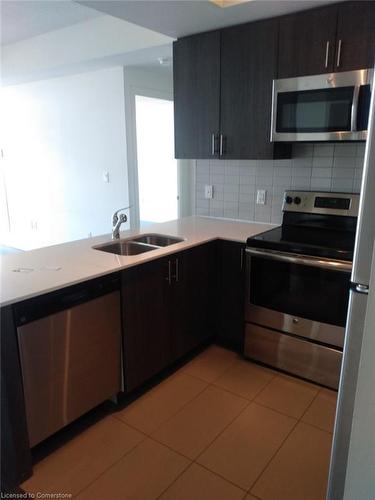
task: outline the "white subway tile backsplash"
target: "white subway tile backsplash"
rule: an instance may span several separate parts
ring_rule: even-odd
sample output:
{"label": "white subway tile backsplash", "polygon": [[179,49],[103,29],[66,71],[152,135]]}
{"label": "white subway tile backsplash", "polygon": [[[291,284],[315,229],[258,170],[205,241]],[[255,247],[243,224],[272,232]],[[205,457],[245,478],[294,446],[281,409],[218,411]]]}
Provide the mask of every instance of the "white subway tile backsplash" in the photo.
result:
{"label": "white subway tile backsplash", "polygon": [[331,178],[327,178],[315,177],[317,178],[312,177],[311,180],[311,184],[310,186],[312,190],[318,190],[329,191],[331,187]]}
{"label": "white subway tile backsplash", "polygon": [[313,167],[312,170],[312,177],[329,177],[329,179],[332,175],[332,168],[317,167]]}
{"label": "white subway tile backsplash", "polygon": [[313,153],[314,157],[333,157],[334,153],[334,145],[328,144],[315,144],[313,149]]}
{"label": "white subway tile backsplash", "polygon": [[356,158],[350,157],[336,157],[335,156],[333,165],[334,167],[345,168],[354,168],[356,164]]}
{"label": "white subway tile backsplash", "polygon": [[354,179],[353,184],[353,192],[356,193],[360,193],[361,187],[361,179]]}
{"label": "white subway tile backsplash", "polygon": [[357,145],[355,144],[335,144],[335,148],[334,153],[335,157],[356,157],[357,155]]}
{"label": "white subway tile backsplash", "polygon": [[293,166],[292,169],[292,177],[296,178],[297,177],[311,177],[312,169],[311,167],[307,167]]}
{"label": "white subway tile backsplash", "polygon": [[240,167],[239,166],[235,164],[235,162],[226,161],[224,169],[225,168],[224,172],[226,176],[228,176],[239,175],[240,171]]}
{"label": "white subway tile backsplash", "polygon": [[333,163],[333,157],[313,157],[313,161],[312,164],[313,168],[317,167],[324,168],[324,167],[328,168],[332,167]]}
{"label": "white subway tile backsplash", "polygon": [[240,175],[240,185],[244,185],[242,184],[249,185],[254,185],[256,182],[256,176],[254,175]]}
{"label": "white subway tile backsplash", "polygon": [[224,184],[225,182],[225,176],[222,174],[215,174],[211,175],[211,183],[214,184]]}
{"label": "white subway tile backsplash", "polygon": [[234,192],[226,192],[224,189],[224,201],[237,201],[237,203],[239,198],[238,194],[238,191]]}
{"label": "white subway tile backsplash", "polygon": [[[196,214],[201,215],[267,222],[280,223],[282,216],[281,210],[285,189],[355,192],[360,192],[365,146],[361,144],[322,144],[294,144],[293,149],[293,158],[288,160],[199,160],[196,164]],[[259,205],[255,203],[257,189],[263,189],[267,191],[265,205]],[[205,184],[212,184],[214,188],[214,197],[210,200],[204,199],[204,188]]]}
{"label": "white subway tile backsplash", "polygon": [[292,177],[291,187],[296,190],[310,190],[311,184],[311,177],[294,177],[293,179]]}
{"label": "white subway tile backsplash", "polygon": [[333,178],[332,181],[332,190],[337,191],[348,192],[352,192],[353,188],[353,179],[344,178]]}
{"label": "white subway tile backsplash", "polygon": [[289,164],[288,166],[278,166],[274,168],[274,177],[290,177],[292,173],[292,168]]}
{"label": "white subway tile backsplash", "polygon": [[346,178],[353,179],[355,175],[355,169],[351,168],[334,168],[333,170],[332,177],[335,178]]}

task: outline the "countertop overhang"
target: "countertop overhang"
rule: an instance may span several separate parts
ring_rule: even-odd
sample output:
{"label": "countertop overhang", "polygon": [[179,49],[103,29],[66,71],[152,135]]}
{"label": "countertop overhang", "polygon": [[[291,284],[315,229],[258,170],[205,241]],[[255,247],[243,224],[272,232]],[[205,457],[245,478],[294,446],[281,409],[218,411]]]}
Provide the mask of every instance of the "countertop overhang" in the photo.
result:
{"label": "countertop overhang", "polygon": [[247,222],[206,217],[192,216],[172,221],[151,225],[146,228],[124,231],[120,234],[121,239],[148,233],[157,233],[184,238],[182,242],[134,256],[121,256],[97,250],[91,247],[111,240],[111,234],[108,234],[15,254],[1,256],[0,307],[5,306],[111,273],[122,270],[197,246],[216,239],[221,239],[245,243],[247,238],[270,229],[276,225],[253,222]]}

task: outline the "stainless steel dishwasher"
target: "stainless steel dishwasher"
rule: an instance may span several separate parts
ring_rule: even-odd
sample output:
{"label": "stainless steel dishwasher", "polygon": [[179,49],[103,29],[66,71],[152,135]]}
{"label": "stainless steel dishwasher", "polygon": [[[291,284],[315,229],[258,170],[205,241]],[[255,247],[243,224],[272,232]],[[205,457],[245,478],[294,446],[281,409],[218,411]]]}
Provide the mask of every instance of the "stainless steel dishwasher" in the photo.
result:
{"label": "stainless steel dishwasher", "polygon": [[111,275],[106,277],[94,280],[17,304],[15,310],[25,401],[30,447],[35,445],[102,402],[117,394],[121,389],[122,380],[121,357],[121,322],[119,280],[118,276]]}

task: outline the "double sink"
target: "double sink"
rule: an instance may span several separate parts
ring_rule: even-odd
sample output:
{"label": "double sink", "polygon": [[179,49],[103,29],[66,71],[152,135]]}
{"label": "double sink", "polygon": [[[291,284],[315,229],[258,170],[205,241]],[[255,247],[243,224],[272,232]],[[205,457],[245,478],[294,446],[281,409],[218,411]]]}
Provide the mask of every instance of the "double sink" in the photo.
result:
{"label": "double sink", "polygon": [[94,246],[93,249],[102,251],[118,255],[131,256],[158,249],[184,241],[184,239],[155,233],[149,233],[151,234],[146,234],[132,238],[117,240]]}

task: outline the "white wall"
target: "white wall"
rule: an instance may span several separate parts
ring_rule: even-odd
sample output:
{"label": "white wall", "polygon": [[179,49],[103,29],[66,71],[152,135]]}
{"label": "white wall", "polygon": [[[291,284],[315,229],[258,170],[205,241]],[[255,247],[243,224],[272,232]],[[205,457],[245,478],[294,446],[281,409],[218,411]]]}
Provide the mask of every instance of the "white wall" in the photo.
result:
{"label": "white wall", "polygon": [[[375,488],[375,395],[374,387],[375,375],[375,265],[373,265],[368,299],[367,310],[361,354],[359,369],[351,436],[344,495],[344,500],[358,499],[363,500],[373,500]],[[371,262],[375,263],[375,251]]]}
{"label": "white wall", "polygon": [[[73,240],[93,235],[111,232],[111,214],[115,209],[128,205],[124,86],[123,68],[114,68],[2,88],[2,131],[1,138],[4,155],[3,163],[8,190],[9,209],[12,222],[12,234],[3,235],[2,243],[25,249]],[[104,184],[102,174],[108,170],[110,182]]]}
{"label": "white wall", "polygon": [[[127,155],[129,182],[129,192],[130,202],[132,206],[131,212],[132,216],[131,220],[135,228],[139,219],[139,211],[137,191],[138,180],[137,175],[137,161],[136,146],[135,123],[135,95],[142,95],[150,97],[169,99],[173,100],[173,76],[170,68],[152,68],[128,67],[124,69],[125,93],[125,101],[127,132]],[[180,217],[191,215],[194,207],[194,194],[195,194],[193,177],[194,171],[194,165],[192,161],[178,161],[178,177],[180,204],[180,209],[179,213]]]}

